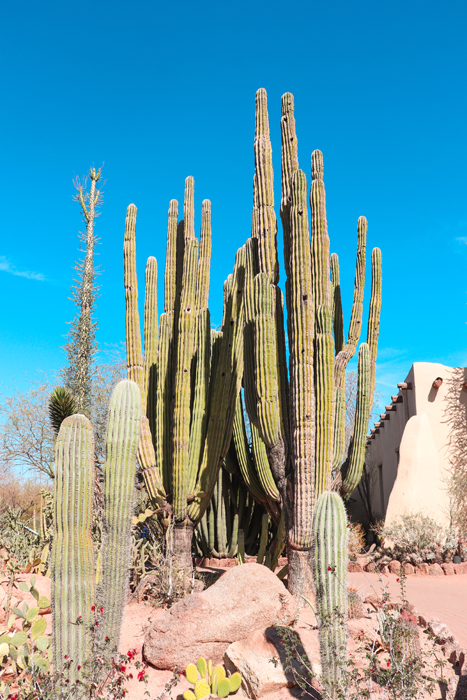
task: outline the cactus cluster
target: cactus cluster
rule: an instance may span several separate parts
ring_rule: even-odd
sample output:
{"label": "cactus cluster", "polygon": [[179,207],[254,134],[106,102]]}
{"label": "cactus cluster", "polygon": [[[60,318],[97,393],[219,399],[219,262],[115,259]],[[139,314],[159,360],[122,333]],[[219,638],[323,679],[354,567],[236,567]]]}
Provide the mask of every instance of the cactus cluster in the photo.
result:
{"label": "cactus cluster", "polygon": [[243,374],[243,275],[245,253],[242,249],[237,255],[234,270],[225,283],[222,332],[211,330],[208,304],[211,243],[211,203],[207,200],[203,201],[200,241],[195,236],[194,211],[194,179],[188,176],[185,184],[184,219],[178,222],[178,203],[172,199],[169,208],[165,284],[164,311],[158,322],[156,285],[157,265],[153,257],[147,262],[144,325],[144,358],[141,341],[136,270],[136,206],[130,205],[127,211],[124,248],[128,377],[139,385],[143,401],[142,435],[138,451],[138,460],[152,504],[161,513],[165,524],[173,517],[175,554],[182,566],[191,569],[191,545],[193,529],[206,511],[214,490],[221,464],[230,447],[236,403]]}
{"label": "cactus cluster", "polygon": [[[311,153],[310,222],[308,215],[306,174],[299,169],[293,95],[286,93],[282,98],[282,194],[280,212],[284,237],[285,291],[287,314],[287,329],[284,322],[284,303],[278,283],[279,273],[276,236],[277,224],[274,208],[273,168],[266,91],[261,88],[256,94],[255,169],[253,196],[252,234],[245,246],[244,400],[250,421],[260,440],[264,459],[251,461],[254,467],[252,483],[285,513],[289,566],[289,589],[294,593],[306,594],[311,587],[312,512],[316,499],[332,487],[339,488],[343,495],[351,492],[358,484],[363,468],[366,432],[373,395],[381,297],[381,254],[377,248],[372,253],[372,291],[366,343],[361,344],[358,355],[358,392],[355,424],[348,454],[344,462],[345,374],[348,363],[356,351],[361,333],[366,259],[367,220],[360,216],[357,225],[357,259],[352,310],[348,335],[345,341],[341,296],[339,262],[335,253],[331,257],[326,212],[323,154],[319,150]],[[266,486],[275,488],[275,497],[267,493]]]}
{"label": "cactus cluster", "polygon": [[141,422],[141,395],[134,382],[123,380],[115,387],[110,402],[106,440],[107,454],[104,467],[105,489],[104,527],[100,560],[100,582],[96,589],[96,556],[92,535],[92,505],[95,481],[94,442],[92,425],[84,415],[78,414],[66,418],[61,425],[55,447],[55,505],[51,571],[52,575],[53,659],[55,668],[60,669],[67,655],[74,663],[70,670],[70,682],[74,682],[79,675],[77,669],[90,656],[90,632],[94,619],[93,610],[102,608],[102,616],[99,622],[98,641],[103,642],[107,636],[113,645],[118,646],[124,606],[128,592],[128,575],[131,553],[131,522],[137,449]]}
{"label": "cactus cluster", "polygon": [[194,686],[193,690],[188,690],[184,691],[183,696],[184,700],[200,700],[210,695],[223,698],[237,691],[240,687],[242,679],[240,672],[236,672],[227,678],[223,665],[219,665],[213,666],[211,659],[207,662],[203,657],[200,657],[196,665],[190,663],[187,667],[185,673],[187,680]]}

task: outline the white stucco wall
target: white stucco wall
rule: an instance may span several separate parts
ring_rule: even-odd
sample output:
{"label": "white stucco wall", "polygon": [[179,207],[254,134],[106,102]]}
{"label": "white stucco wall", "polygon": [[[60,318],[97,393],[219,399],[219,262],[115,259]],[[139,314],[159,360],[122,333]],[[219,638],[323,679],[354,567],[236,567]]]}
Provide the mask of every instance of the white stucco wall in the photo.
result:
{"label": "white stucco wall", "polygon": [[[412,511],[424,512],[438,521],[441,526],[448,526],[450,522],[450,508],[447,484],[449,469],[456,460],[465,459],[465,437],[467,433],[467,392],[462,388],[467,379],[467,368],[452,368],[436,363],[414,363],[404,382],[412,384],[412,389],[401,389],[397,394],[402,397],[402,403],[393,404],[377,433],[367,446],[366,462],[374,472],[374,481],[372,491],[372,503],[374,512],[388,523],[392,522],[402,513]],[[352,518],[367,524],[367,516],[360,496],[357,490],[352,496],[356,501],[351,507]],[[444,381],[438,390],[433,388],[433,381],[440,376]]]}

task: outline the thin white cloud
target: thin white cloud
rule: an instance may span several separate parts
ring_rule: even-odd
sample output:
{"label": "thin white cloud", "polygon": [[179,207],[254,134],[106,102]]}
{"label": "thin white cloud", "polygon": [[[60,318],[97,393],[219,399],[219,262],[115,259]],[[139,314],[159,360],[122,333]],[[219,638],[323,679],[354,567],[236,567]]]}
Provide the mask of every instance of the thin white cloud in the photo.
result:
{"label": "thin white cloud", "polygon": [[466,244],[467,244],[467,237],[460,237],[456,238],[456,241]]}
{"label": "thin white cloud", "polygon": [[19,270],[13,265],[10,262],[5,256],[0,256],[0,270],[11,274],[29,279],[40,281],[46,281],[45,277],[42,273],[38,273],[30,271],[23,271]]}

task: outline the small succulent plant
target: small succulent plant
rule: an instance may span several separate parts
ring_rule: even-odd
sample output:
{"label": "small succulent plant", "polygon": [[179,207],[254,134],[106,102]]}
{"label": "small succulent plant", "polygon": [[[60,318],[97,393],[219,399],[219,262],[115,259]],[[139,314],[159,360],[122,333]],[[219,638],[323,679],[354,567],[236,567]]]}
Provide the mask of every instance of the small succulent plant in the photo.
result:
{"label": "small succulent plant", "polygon": [[211,695],[217,696],[222,698],[226,697],[231,693],[236,693],[241,684],[241,674],[236,672],[227,678],[224,666],[220,665],[213,666],[211,660],[207,661],[201,656],[196,665],[192,663],[188,665],[185,672],[187,680],[194,685],[193,690],[188,689],[183,694],[184,700],[199,700]]}

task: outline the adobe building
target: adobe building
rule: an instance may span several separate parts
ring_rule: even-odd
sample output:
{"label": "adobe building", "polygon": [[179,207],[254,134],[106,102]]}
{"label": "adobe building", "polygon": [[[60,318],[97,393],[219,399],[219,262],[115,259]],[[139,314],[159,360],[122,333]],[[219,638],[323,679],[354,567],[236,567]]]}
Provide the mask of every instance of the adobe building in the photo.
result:
{"label": "adobe building", "polygon": [[453,368],[435,363],[414,363],[405,381],[398,385],[399,391],[371,430],[367,438],[366,458],[367,472],[358,488],[351,496],[356,501],[350,505],[351,518],[367,526],[371,515],[376,519],[384,519],[387,525],[393,524],[398,515],[411,512],[420,512],[433,518],[443,527],[450,527],[450,502],[447,485],[450,469],[467,457],[467,368]]}

